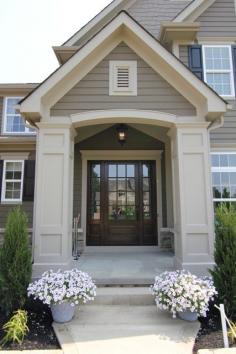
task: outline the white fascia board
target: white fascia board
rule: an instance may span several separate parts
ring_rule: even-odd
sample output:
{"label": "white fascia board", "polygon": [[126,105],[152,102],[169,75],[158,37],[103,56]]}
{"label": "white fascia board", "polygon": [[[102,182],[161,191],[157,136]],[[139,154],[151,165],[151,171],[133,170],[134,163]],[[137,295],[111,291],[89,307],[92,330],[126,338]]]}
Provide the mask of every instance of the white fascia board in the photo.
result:
{"label": "white fascia board", "polygon": [[97,15],[90,21],[77,32],[62,45],[65,46],[73,46],[76,42],[101,21],[106,16],[111,12],[123,2],[125,3],[126,0],[114,0],[107,6]]}
{"label": "white fascia board", "polygon": [[[23,101],[20,107],[20,113],[30,113],[41,112],[42,108],[41,106],[45,99],[53,96],[53,90],[60,89],[56,96],[58,100],[76,84],[76,78],[71,75],[72,71],[78,68],[82,61],[88,57],[97,48],[101,45],[116,32],[124,27],[133,34],[139,38],[164,61],[174,70],[180,74],[182,78],[188,82],[199,95],[208,101],[208,110],[215,112],[226,112],[226,103],[215,93],[202,82],[182,63],[169,52],[153,37],[140,26],[128,15],[124,12],[122,12],[76,53],[63,65],[43,82],[32,94]],[[65,81],[63,82],[70,75],[69,83],[65,86]],[[124,37],[119,40],[125,40],[125,34],[123,34]],[[107,54],[104,50],[104,58]],[[96,55],[94,55],[96,60]]]}
{"label": "white fascia board", "polygon": [[214,0],[196,0],[192,2],[185,8],[173,19],[173,22],[182,22],[186,20],[190,20],[194,21],[197,18],[210,6],[216,1]]}

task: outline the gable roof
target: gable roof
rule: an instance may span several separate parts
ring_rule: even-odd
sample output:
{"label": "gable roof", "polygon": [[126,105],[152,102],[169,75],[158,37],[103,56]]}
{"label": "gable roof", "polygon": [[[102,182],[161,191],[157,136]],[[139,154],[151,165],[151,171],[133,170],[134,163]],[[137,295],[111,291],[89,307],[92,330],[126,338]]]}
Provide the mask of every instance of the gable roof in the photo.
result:
{"label": "gable roof", "polygon": [[[71,58],[55,71],[46,79],[33,91],[20,102],[20,113],[33,119],[42,116],[45,112],[45,106],[48,110],[54,104],[79,81],[96,65],[114,48],[123,40],[129,46],[136,52],[140,51],[139,55],[157,71],[165,79],[180,92],[193,104],[193,100],[201,100],[202,105],[206,104],[205,112],[213,114],[227,111],[227,103],[220,97],[209,87],[192,73],[182,62],[166,49],[162,45],[156,38],[149,33],[136,21],[127,13],[122,11],[108,24],[75,53]],[[142,46],[141,51],[139,46]]]}
{"label": "gable roof", "polygon": [[194,0],[189,4],[173,18],[173,22],[182,22],[187,20],[192,21],[196,20],[205,10],[213,4],[216,0]]}

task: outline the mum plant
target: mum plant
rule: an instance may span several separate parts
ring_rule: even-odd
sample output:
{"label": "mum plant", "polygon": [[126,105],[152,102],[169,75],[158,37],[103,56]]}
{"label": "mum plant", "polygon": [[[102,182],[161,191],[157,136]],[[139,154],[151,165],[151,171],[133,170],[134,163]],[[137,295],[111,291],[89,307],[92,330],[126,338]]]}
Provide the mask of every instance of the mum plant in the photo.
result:
{"label": "mum plant", "polygon": [[151,289],[156,301],[157,307],[164,310],[168,310],[172,313],[174,318],[176,317],[176,313],[188,311],[196,313],[200,316],[206,317],[210,300],[213,300],[215,295],[217,294],[216,290],[211,279],[205,278],[206,279],[199,278],[189,272],[177,270],[172,272],[165,272],[155,278],[155,282]]}
{"label": "mum plant", "polygon": [[74,269],[61,272],[63,271],[59,270],[55,272],[51,270],[44,272],[41,278],[33,283],[29,284],[28,289],[28,296],[32,296],[36,299],[41,300],[45,304],[50,306],[58,304],[69,303],[73,307],[89,301],[93,300],[96,295],[96,287],[90,276],[88,274],[78,270],[79,269]]}

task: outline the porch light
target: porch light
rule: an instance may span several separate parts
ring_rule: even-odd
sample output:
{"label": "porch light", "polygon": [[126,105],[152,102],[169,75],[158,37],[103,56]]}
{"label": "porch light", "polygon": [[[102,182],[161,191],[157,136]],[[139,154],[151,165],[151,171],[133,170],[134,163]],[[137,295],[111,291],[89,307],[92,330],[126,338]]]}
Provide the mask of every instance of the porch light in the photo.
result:
{"label": "porch light", "polygon": [[118,142],[123,146],[126,141],[127,137],[127,126],[123,124],[120,124],[117,128],[117,134]]}

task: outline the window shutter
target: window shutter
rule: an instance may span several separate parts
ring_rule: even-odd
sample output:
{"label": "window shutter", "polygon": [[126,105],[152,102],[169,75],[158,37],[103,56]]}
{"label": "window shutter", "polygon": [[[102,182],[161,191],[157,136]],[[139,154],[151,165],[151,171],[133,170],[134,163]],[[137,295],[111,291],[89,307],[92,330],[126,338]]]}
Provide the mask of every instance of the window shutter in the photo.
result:
{"label": "window shutter", "polygon": [[33,160],[27,160],[25,161],[24,174],[24,178],[23,197],[23,201],[33,201],[34,199],[34,193],[35,175],[35,161]]}
{"label": "window shutter", "polygon": [[3,160],[0,160],[0,202],[1,200],[1,196],[2,188],[3,174]]}
{"label": "window shutter", "polygon": [[233,65],[234,75],[235,89],[236,87],[236,46],[232,46],[232,55]]}
{"label": "window shutter", "polygon": [[203,66],[202,53],[202,49],[201,45],[194,45],[188,47],[189,65],[189,66],[191,70],[196,76],[202,80],[203,80]]}

